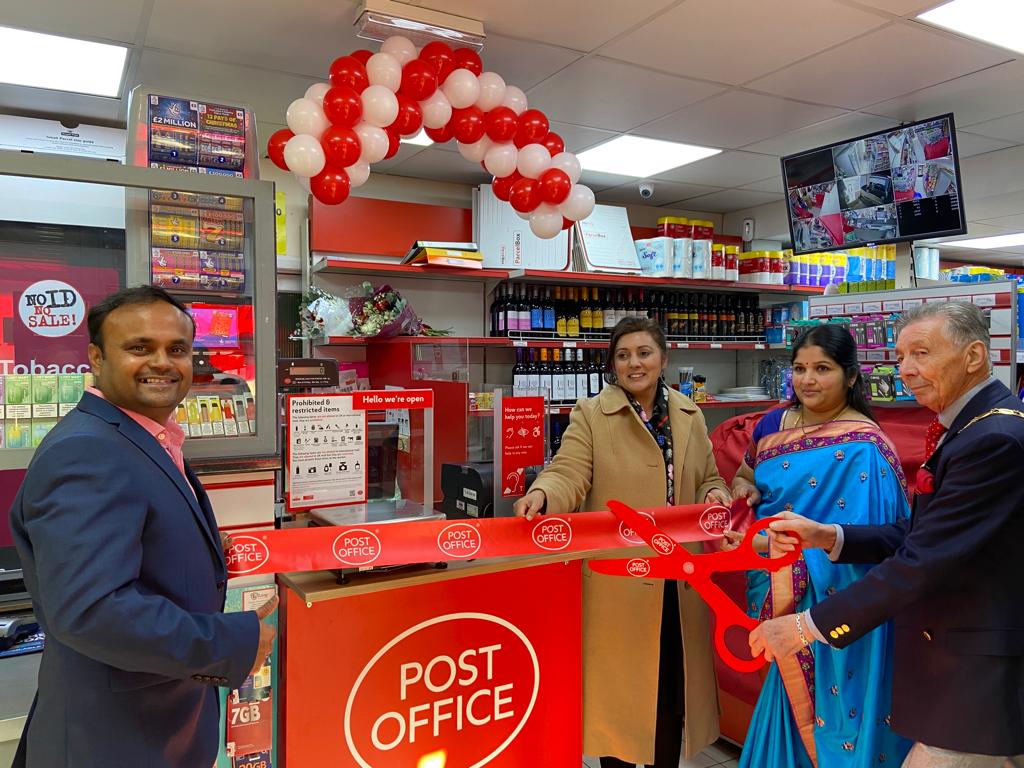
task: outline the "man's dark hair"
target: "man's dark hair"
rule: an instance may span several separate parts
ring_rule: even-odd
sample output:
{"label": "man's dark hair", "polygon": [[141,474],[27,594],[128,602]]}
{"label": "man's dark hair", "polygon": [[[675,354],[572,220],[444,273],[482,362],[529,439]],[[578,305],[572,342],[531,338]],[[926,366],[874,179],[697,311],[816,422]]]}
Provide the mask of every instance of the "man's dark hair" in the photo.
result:
{"label": "man's dark hair", "polygon": [[196,329],[194,320],[186,307],[183,303],[163,289],[152,285],[142,285],[122,289],[106,297],[100,302],[92,306],[88,313],[87,320],[90,342],[102,349],[101,327],[107,316],[113,311],[123,306],[136,305],[145,305],[163,301],[179,310],[188,317],[192,325],[192,335],[194,339]]}

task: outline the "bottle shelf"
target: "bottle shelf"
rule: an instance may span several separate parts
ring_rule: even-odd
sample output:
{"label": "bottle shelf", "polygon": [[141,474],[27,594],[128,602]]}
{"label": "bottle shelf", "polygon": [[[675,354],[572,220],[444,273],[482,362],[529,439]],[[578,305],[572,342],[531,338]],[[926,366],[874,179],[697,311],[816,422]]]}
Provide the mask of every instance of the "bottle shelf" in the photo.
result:
{"label": "bottle shelf", "polygon": [[593,272],[562,272],[535,270],[472,269],[405,264],[326,257],[313,264],[313,271],[322,274],[389,277],[410,277],[445,280],[509,281],[515,283],[590,287],[596,285],[612,285],[624,287],[652,287],[695,291],[700,290],[719,292],[739,291],[797,297],[820,295],[824,293],[824,288],[807,286],[789,286],[713,280],[699,280],[669,277],[653,277]]}
{"label": "bottle shelf", "polygon": [[[495,337],[456,337],[400,336],[384,339],[345,337],[330,337],[314,341],[317,346],[364,346],[368,344],[381,345],[429,346],[434,345],[457,345],[473,347],[605,349],[608,345],[608,340],[577,338],[517,338]],[[764,341],[730,340],[715,341],[705,340],[693,341],[671,337],[667,341],[669,349],[714,350],[764,350],[785,348],[785,344],[768,343]]]}

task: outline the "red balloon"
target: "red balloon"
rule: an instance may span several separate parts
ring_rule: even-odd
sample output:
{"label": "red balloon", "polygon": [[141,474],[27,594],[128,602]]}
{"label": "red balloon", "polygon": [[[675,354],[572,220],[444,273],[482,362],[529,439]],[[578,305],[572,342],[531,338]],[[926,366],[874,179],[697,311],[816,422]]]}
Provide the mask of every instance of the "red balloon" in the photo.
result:
{"label": "red balloon", "polygon": [[464,109],[453,110],[453,115],[450,121],[453,137],[461,143],[470,144],[478,141],[485,135],[485,125],[484,114],[480,108],[474,105]]}
{"label": "red balloon", "polygon": [[521,178],[512,185],[509,194],[509,202],[515,210],[521,213],[533,212],[542,201],[540,185],[535,179]]}
{"label": "red balloon", "polygon": [[455,62],[453,52],[448,45],[440,41],[433,41],[424,46],[420,53],[419,58],[433,65],[439,86],[444,83],[448,76],[455,68]]}
{"label": "red balloon", "polygon": [[544,172],[539,179],[542,201],[556,205],[561,203],[568,197],[572,183],[569,176],[561,169],[553,168]]}
{"label": "red balloon", "polygon": [[574,225],[574,221],[563,216],[562,229],[563,230],[569,229]]}
{"label": "red balloon", "polygon": [[553,157],[558,154],[565,151],[565,145],[563,139],[557,133],[549,131],[542,141],[541,143],[547,148],[551,156]]}
{"label": "red balloon", "polygon": [[389,159],[398,153],[400,146],[400,137],[398,133],[390,127],[384,129],[389,139],[389,148],[385,156],[385,159]]}
{"label": "red balloon", "polygon": [[289,170],[284,158],[284,146],[295,134],[290,130],[286,128],[277,131],[269,137],[267,148],[267,153],[273,163],[278,167],[284,170]]}
{"label": "red balloon", "polygon": [[400,93],[396,95],[399,107],[397,119],[386,129],[393,130],[399,135],[405,136],[416,134],[422,126],[423,117],[421,108],[417,102],[409,97]]}
{"label": "red balloon", "polygon": [[441,128],[434,129],[425,127],[424,132],[431,140],[437,144],[443,144],[452,139],[452,124],[451,121]]}
{"label": "red balloon", "polygon": [[344,56],[337,58],[330,66],[330,81],[333,86],[348,86],[360,94],[369,84],[368,76],[364,64],[351,56]]}
{"label": "red balloon", "polygon": [[472,48],[459,48],[454,50],[453,54],[454,64],[455,68],[462,68],[471,71],[474,75],[479,76],[482,72],[482,61],[479,55]]}
{"label": "red balloon", "polygon": [[325,114],[334,125],[345,127],[354,127],[360,120],[362,116],[362,105],[360,96],[354,88],[345,85],[331,87],[326,93],[323,100],[323,107]]}
{"label": "red balloon", "polygon": [[492,189],[496,197],[501,200],[508,202],[511,188],[516,182],[523,178],[516,170],[508,176],[502,177],[494,177],[492,184]]}
{"label": "red balloon", "polygon": [[373,52],[369,50],[365,49],[361,49],[354,51],[351,55],[351,57],[357,60],[365,66],[366,63],[373,54]]}
{"label": "red balloon", "polygon": [[326,130],[321,138],[321,143],[324,149],[328,166],[335,166],[339,168],[346,168],[359,160],[361,152],[361,143],[357,134],[350,128],[338,126],[332,126]]}
{"label": "red balloon", "polygon": [[433,63],[419,59],[414,59],[406,64],[403,68],[399,93],[419,102],[425,100],[434,94],[438,86],[438,72]]}
{"label": "red balloon", "polygon": [[507,107],[499,106],[486,113],[485,118],[487,135],[495,142],[502,143],[510,141],[515,137],[519,123],[515,111]]}
{"label": "red balloon", "polygon": [[310,179],[310,189],[313,195],[321,202],[328,205],[339,204],[349,197],[350,187],[350,180],[348,174],[342,169],[327,165],[320,173]]}
{"label": "red balloon", "polygon": [[540,110],[528,109],[518,116],[518,129],[514,138],[514,142],[519,149],[528,144],[542,142],[549,131],[549,123],[547,118]]}

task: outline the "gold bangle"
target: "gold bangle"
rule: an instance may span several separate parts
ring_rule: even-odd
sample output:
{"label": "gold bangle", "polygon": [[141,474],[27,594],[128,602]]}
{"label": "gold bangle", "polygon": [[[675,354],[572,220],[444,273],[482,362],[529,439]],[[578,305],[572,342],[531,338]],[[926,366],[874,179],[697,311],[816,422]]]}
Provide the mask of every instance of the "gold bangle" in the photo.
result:
{"label": "gold bangle", "polygon": [[802,622],[801,613],[796,613],[796,626],[801,643],[806,648],[811,644],[804,632]]}

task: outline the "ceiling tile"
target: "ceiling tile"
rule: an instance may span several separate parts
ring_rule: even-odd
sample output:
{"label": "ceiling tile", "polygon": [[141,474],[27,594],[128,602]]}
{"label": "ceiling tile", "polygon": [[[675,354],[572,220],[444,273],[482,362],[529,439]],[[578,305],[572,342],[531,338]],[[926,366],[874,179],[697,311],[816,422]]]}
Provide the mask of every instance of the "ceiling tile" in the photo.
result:
{"label": "ceiling tile", "polygon": [[724,91],[723,87],[658,73],[599,57],[581,59],[530,91],[528,95],[531,106],[543,110],[552,120],[616,131],[625,131],[675,111],[689,104]]}
{"label": "ceiling tile", "polygon": [[776,194],[736,189],[727,189],[707,195],[686,200],[686,207],[694,209],[722,213],[745,209],[772,202],[782,200],[782,194]]}
{"label": "ceiling tile", "polygon": [[887,118],[859,113],[849,113],[839,117],[771,139],[746,146],[744,150],[784,156],[845,140],[857,136],[897,126],[898,121]]}
{"label": "ceiling tile", "polygon": [[429,147],[427,150],[417,153],[410,158],[388,169],[389,174],[401,176],[448,181],[474,185],[491,182],[492,177],[484,172],[478,164],[471,163],[460,156],[455,156],[451,153]]}
{"label": "ceiling tile", "polygon": [[3,7],[3,25],[51,34],[129,43],[134,42],[142,12],[148,0],[91,0],[87,2],[69,2],[65,0],[38,0],[33,2],[6,2]]}
{"label": "ceiling tile", "polygon": [[138,81],[158,92],[162,90],[169,94],[186,94],[195,98],[222,99],[247,105],[255,111],[258,120],[279,124],[285,124],[285,111],[292,100],[301,96],[315,80],[282,73],[185,57],[147,49],[143,51],[137,74]]}
{"label": "ceiling tile", "polygon": [[605,142],[619,135],[615,132],[599,130],[582,126],[552,121],[549,129],[561,136],[566,145],[566,150],[577,154],[586,149]]}
{"label": "ceiling tile", "polygon": [[377,46],[355,37],[352,26],[355,4],[350,0],[328,3],[311,0],[293,0],[285,13],[275,4],[253,3],[246,0],[155,0],[145,43],[148,47],[225,62],[307,75],[325,80],[332,60],[357,49]]}
{"label": "ceiling tile", "polygon": [[654,206],[663,206],[721,190],[719,188],[701,185],[684,184],[662,181],[653,181],[654,195],[649,198],[642,198],[639,192],[638,181],[602,191],[597,195],[599,202]]}
{"label": "ceiling tile", "polygon": [[[394,168],[403,162],[410,159],[422,152],[429,150],[431,148],[418,145],[403,143],[399,145],[399,150],[394,157],[376,163],[371,166],[372,172],[389,173]],[[468,162],[460,157],[451,159],[452,164],[466,164],[468,168]]]}
{"label": "ceiling tile", "polygon": [[639,180],[629,177],[615,174],[611,174],[584,170],[579,183],[587,186],[596,192],[630,184],[638,184]]}
{"label": "ceiling tile", "polygon": [[730,151],[662,173],[655,177],[655,181],[662,180],[708,185],[725,188],[734,187],[779,175],[780,171],[779,159],[775,156],[736,151]]}
{"label": "ceiling tile", "polygon": [[633,0],[627,3],[620,0],[559,0],[555,2],[527,2],[510,3],[506,0],[444,0],[443,5],[446,12],[481,20],[488,35],[494,33],[527,40],[534,40],[586,52],[591,51],[643,20],[678,2],[678,0]]}
{"label": "ceiling tile", "polygon": [[783,96],[856,109],[958,77],[1006,61],[1011,57],[1006,52],[937,32],[911,22],[898,22],[750,83],[751,88]]}
{"label": "ceiling tile", "polygon": [[580,57],[580,53],[563,48],[525,40],[512,39],[498,35],[488,34],[484,48],[480,53],[483,60],[484,69],[498,73],[507,83],[519,87],[525,91],[564,68]]}
{"label": "ceiling tile", "polygon": [[784,13],[778,3],[743,0],[689,0],[601,49],[602,55],[692,77],[734,84],[742,83],[867,32],[886,23],[886,18],[875,13],[841,5],[831,0],[786,0]]}
{"label": "ceiling tile", "polygon": [[854,0],[854,4],[875,9],[894,15],[905,17],[913,16],[949,1],[947,0]]}
{"label": "ceiling tile", "polygon": [[1019,232],[1024,231],[1024,211],[1022,213],[1001,217],[980,220],[982,223],[991,226],[1001,228],[1009,232]]}
{"label": "ceiling tile", "polygon": [[1014,142],[982,136],[966,131],[958,130],[956,134],[956,143],[959,156],[963,158],[1007,148],[1013,146]]}
{"label": "ceiling tile", "polygon": [[725,148],[735,148],[797,129],[840,115],[843,111],[837,108],[812,105],[760,94],[734,90],[687,107],[674,114],[638,128],[635,133],[666,140]]}
{"label": "ceiling tile", "polygon": [[1024,112],[981,123],[973,124],[970,129],[970,133],[975,133],[986,137],[999,139],[1016,143],[1024,143]]}
{"label": "ceiling tile", "polygon": [[954,112],[958,129],[982,122],[1024,111],[1024,88],[1020,87],[1024,79],[1024,59],[1019,59],[947,81],[903,96],[866,107],[863,111],[891,117],[903,121],[913,121],[948,112]]}
{"label": "ceiling tile", "polygon": [[749,184],[743,185],[739,188],[746,190],[783,194],[785,187],[781,175]]}

